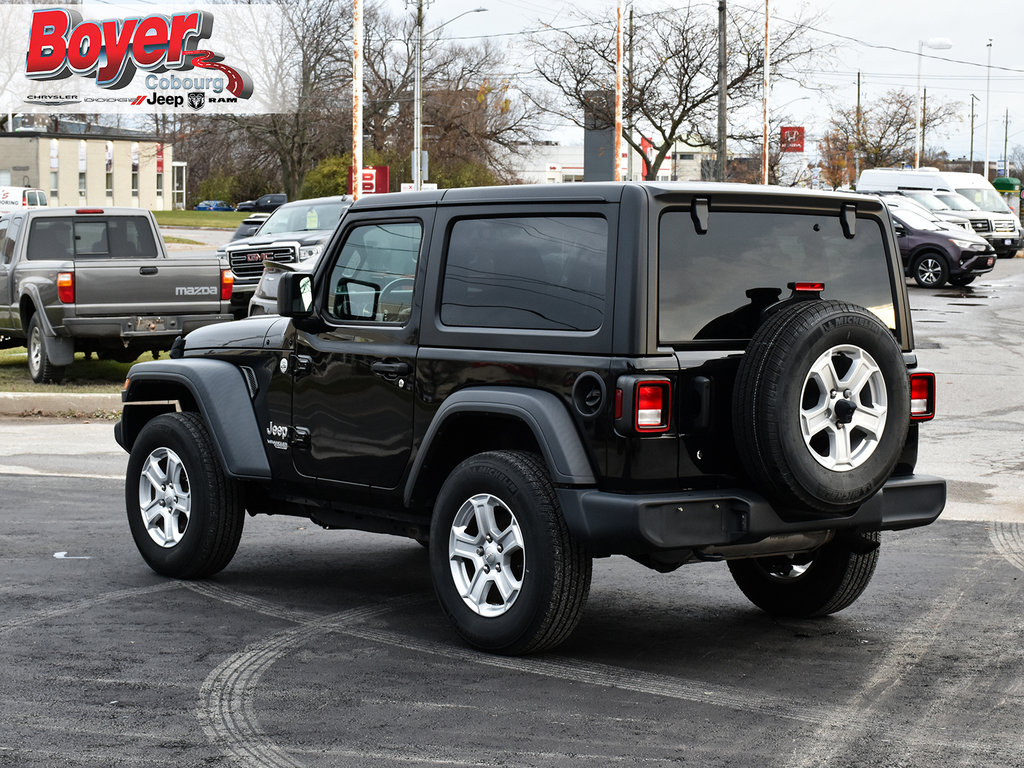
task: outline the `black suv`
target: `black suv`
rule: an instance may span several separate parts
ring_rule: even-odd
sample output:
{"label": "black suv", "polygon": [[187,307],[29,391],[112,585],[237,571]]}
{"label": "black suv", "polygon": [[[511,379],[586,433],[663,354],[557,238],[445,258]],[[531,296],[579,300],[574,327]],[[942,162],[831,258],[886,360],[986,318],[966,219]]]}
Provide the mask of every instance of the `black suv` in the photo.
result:
{"label": "black suv", "polygon": [[296,514],[327,528],[351,528],[410,537],[428,546],[430,572],[441,605],[462,637],[477,647],[506,654],[551,649],[573,632],[588,596],[592,558],[623,554],[661,572],[694,562],[726,561],[739,587],[757,606],[776,614],[809,618],[849,606],[864,590],[877,562],[880,531],[926,525],[937,518],[945,502],[945,481],[915,474],[919,425],[934,409],[934,376],[917,370],[907,293],[891,219],[877,198],[735,185],[606,183],[451,190],[365,197],[347,210],[313,274],[286,272],[281,277],[277,316],[260,316],[197,330],[177,344],[171,359],[137,364],[129,372],[116,439],[130,453],[126,486],[128,523],[144,560],[160,574],[181,578],[205,577],[227,566],[237,547],[245,514]]}
{"label": "black suv", "polygon": [[940,288],[948,282],[956,286],[966,286],[973,282],[977,276],[993,271],[996,261],[996,252],[990,243],[972,231],[949,225],[940,220],[908,207],[898,207],[891,211],[906,275],[914,278],[919,286],[927,288]]}

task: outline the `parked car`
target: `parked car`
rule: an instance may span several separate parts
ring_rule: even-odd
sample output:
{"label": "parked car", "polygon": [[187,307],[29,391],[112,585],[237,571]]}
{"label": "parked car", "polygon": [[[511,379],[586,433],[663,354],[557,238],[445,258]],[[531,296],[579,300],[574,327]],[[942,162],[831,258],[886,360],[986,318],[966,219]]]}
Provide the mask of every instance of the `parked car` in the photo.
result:
{"label": "parked car", "polygon": [[230,238],[229,242],[254,235],[270,215],[266,213],[253,213],[245,218],[238,226]]}
{"label": "parked car", "polygon": [[[329,529],[356,529],[403,536],[428,545],[426,561],[442,609],[466,643],[491,652],[517,654],[550,650],[570,636],[586,604],[594,557],[625,555],[662,574],[688,564],[724,561],[742,593],[771,615],[807,618],[842,611],[864,593],[879,560],[880,532],[929,525],[945,505],[945,481],[915,472],[921,424],[934,415],[935,376],[919,368],[906,283],[893,277],[899,254],[889,210],[879,198],[749,185],[597,183],[478,188],[364,197],[347,210],[313,272],[281,273],[277,314],[192,331],[166,359],[136,364],[129,372],[115,438],[127,452],[126,523],[143,560],[160,575],[185,579],[208,577],[226,567],[237,551],[246,515],[295,515]],[[259,566],[250,563],[232,578],[256,583]]]}
{"label": "parked car", "polygon": [[239,318],[248,314],[250,301],[263,272],[264,261],[271,260],[284,263],[315,262],[342,215],[352,202],[350,196],[333,196],[296,201],[280,206],[266,220],[255,235],[230,242],[217,251],[228,258],[234,278],[234,292],[232,298],[232,311]]}
{"label": "parked car", "polygon": [[223,211],[228,212],[236,210],[228,203],[221,200],[205,200],[196,204],[194,208],[195,211]]}
{"label": "parked car", "polygon": [[46,193],[39,189],[27,187],[0,186],[0,213],[10,210],[46,207],[48,203]]}
{"label": "parked car", "polygon": [[947,282],[957,286],[965,286],[973,282],[978,275],[992,271],[996,261],[996,253],[989,242],[975,233],[945,226],[941,220],[928,217],[907,207],[891,209],[905,274],[914,278],[918,285],[928,288],[940,288]]}
{"label": "parked car", "polygon": [[1024,235],[1019,221],[1007,206],[1001,195],[983,175],[974,173],[948,172],[929,167],[910,170],[887,168],[869,169],[862,171],[857,183],[857,191],[877,194],[883,192],[955,192],[965,197],[981,209],[970,216],[973,229],[991,243],[999,257],[1011,257],[1020,249]]}
{"label": "parked car", "polygon": [[238,203],[235,209],[239,211],[272,212],[282,205],[288,202],[288,198],[286,194],[280,193],[268,193],[254,200],[245,201]]}

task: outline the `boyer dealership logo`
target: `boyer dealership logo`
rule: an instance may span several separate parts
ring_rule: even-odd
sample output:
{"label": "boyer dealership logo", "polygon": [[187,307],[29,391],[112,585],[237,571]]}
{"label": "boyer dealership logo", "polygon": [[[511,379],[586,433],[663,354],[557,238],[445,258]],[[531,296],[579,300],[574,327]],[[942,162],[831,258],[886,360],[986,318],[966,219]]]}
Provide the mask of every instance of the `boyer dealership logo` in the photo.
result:
{"label": "boyer dealership logo", "polygon": [[[43,81],[60,80],[75,76],[93,80],[98,87],[112,91],[131,86],[139,69],[148,72],[144,80],[145,87],[154,91],[153,98],[147,103],[180,106],[188,99],[190,108],[199,109],[206,102],[205,91],[232,94],[216,100],[224,101],[250,98],[253,91],[252,79],[244,72],[223,63],[223,56],[198,44],[212,35],[214,16],[206,11],[85,22],[75,9],[50,9],[33,11],[26,63],[26,75],[30,80]],[[203,71],[190,77],[159,76],[168,71],[190,72],[198,68]],[[178,91],[173,97],[160,98],[155,91]],[[179,97],[183,90],[193,92]]]}

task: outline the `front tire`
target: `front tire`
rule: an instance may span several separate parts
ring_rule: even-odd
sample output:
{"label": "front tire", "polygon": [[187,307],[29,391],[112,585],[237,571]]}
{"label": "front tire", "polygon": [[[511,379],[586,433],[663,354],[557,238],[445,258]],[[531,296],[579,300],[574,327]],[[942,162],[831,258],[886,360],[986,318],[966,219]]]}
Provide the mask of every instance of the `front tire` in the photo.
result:
{"label": "front tire", "polygon": [[[809,554],[730,560],[728,565],[734,580],[746,597],[755,605],[772,615],[797,618],[819,617],[840,611],[853,603],[865,590],[875,570],[879,554],[877,547],[866,553],[856,553],[840,541],[834,541]],[[867,542],[879,542],[879,533],[875,532],[862,535]]]}
{"label": "front tire", "polygon": [[536,455],[515,451],[495,451],[476,455],[460,463],[445,481],[434,508],[429,549],[431,575],[439,601],[458,633],[470,644],[484,650],[506,654],[523,654],[551,649],[567,639],[578,623],[589,592],[592,569],[591,559],[584,546],[572,537],[563,518],[545,465]]}
{"label": "front tire", "polygon": [[47,383],[60,384],[64,377],[65,367],[53,365],[49,355],[47,336],[43,329],[38,314],[34,314],[29,322],[27,338],[28,366],[29,372],[33,382],[37,384]]}
{"label": "front tire", "polygon": [[912,275],[919,286],[926,288],[940,288],[948,281],[949,271],[944,259],[933,253],[923,253],[914,260],[912,268]]}
{"label": "front tire", "polygon": [[136,545],[147,564],[159,574],[182,579],[204,578],[220,571],[229,563],[237,549],[244,522],[244,512],[237,482],[227,477],[220,463],[216,449],[204,422],[194,413],[171,413],[157,416],[142,429],[131,451],[127,471],[125,493],[129,526]]}

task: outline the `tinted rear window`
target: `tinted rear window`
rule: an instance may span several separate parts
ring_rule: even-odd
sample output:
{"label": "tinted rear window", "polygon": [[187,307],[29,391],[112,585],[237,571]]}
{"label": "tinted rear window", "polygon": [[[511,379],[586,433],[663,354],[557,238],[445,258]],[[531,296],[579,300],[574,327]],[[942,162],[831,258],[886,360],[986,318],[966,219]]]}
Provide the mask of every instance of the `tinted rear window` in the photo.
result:
{"label": "tinted rear window", "polygon": [[761,309],[791,294],[786,284],[797,282],[824,282],[823,298],[847,300],[868,308],[890,328],[896,328],[891,277],[880,222],[870,219],[858,218],[855,238],[846,239],[838,216],[712,211],[706,235],[696,233],[689,211],[669,211],[661,217],[659,237],[659,340],[665,344],[707,340],[749,339],[758,325]]}
{"label": "tinted rear window", "polygon": [[74,258],[157,258],[157,249],[152,230],[147,219],[141,216],[109,216],[99,217],[89,216],[85,217],[40,217],[32,221],[29,237],[27,258],[31,260],[56,260]]}
{"label": "tinted rear window", "polygon": [[579,216],[524,216],[520,217],[466,219],[455,222],[449,242],[442,297],[441,321],[450,326],[576,331],[591,331],[601,327],[604,311],[606,270],[608,251],[608,225],[604,218]]}

